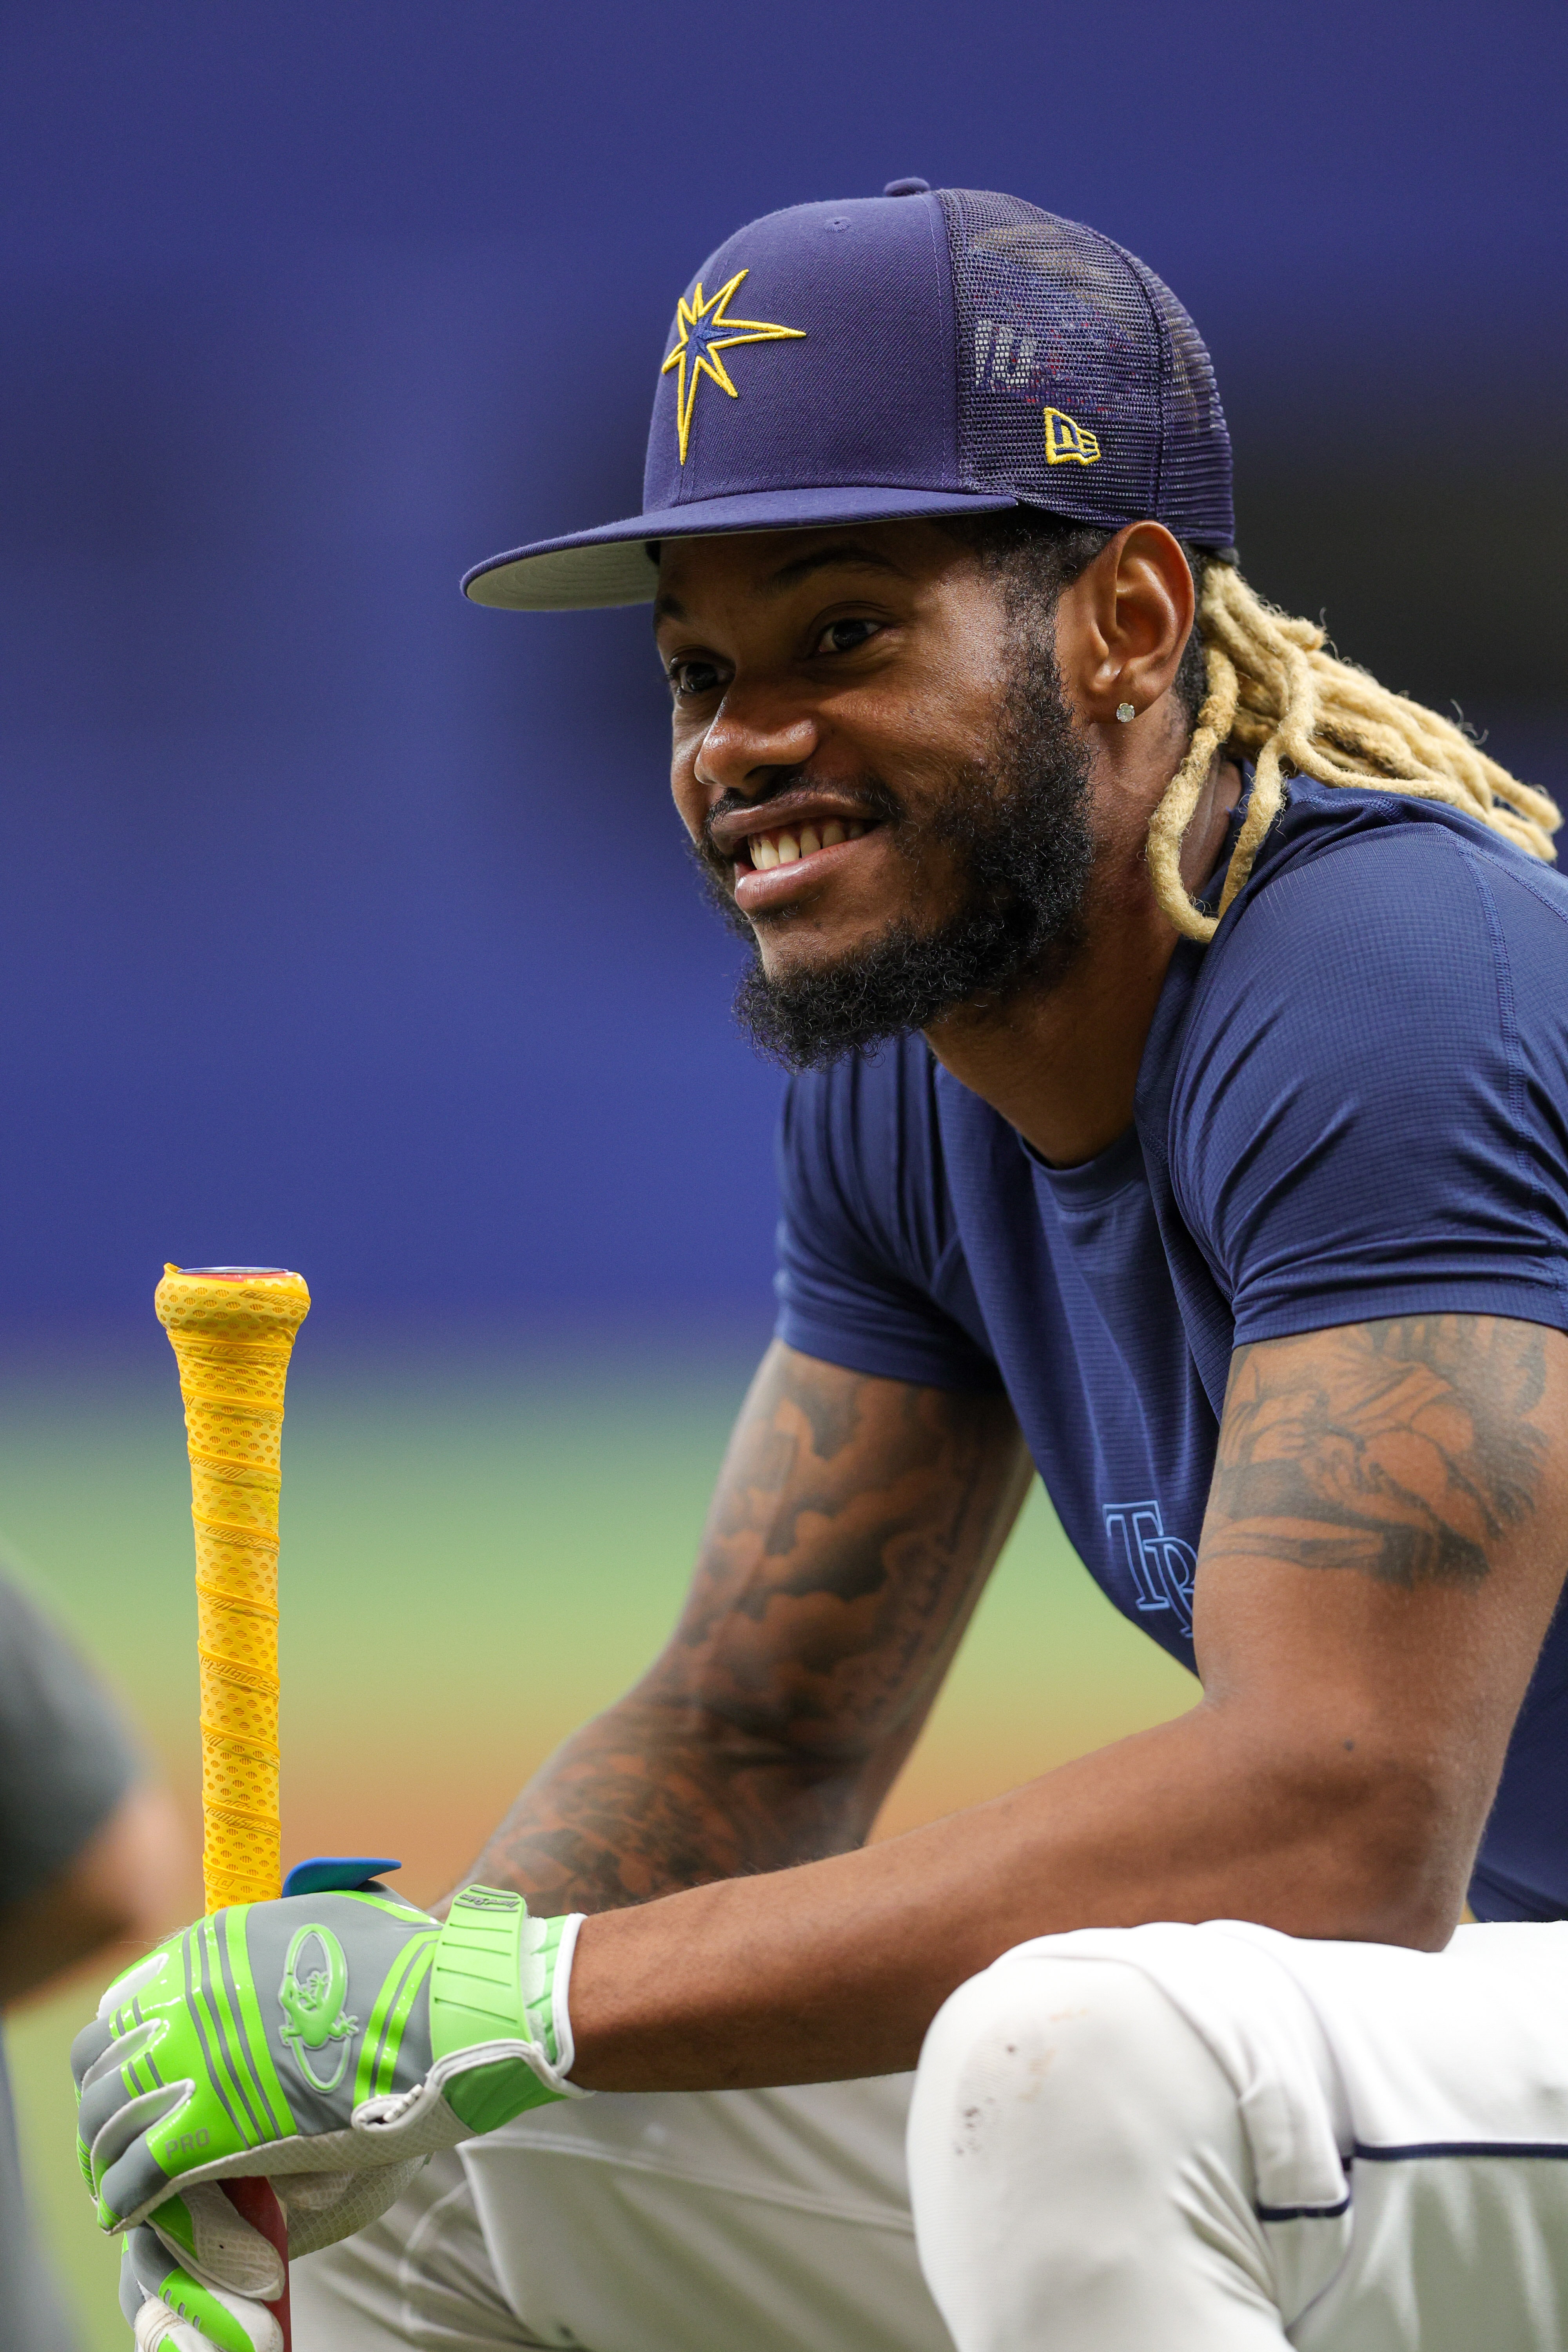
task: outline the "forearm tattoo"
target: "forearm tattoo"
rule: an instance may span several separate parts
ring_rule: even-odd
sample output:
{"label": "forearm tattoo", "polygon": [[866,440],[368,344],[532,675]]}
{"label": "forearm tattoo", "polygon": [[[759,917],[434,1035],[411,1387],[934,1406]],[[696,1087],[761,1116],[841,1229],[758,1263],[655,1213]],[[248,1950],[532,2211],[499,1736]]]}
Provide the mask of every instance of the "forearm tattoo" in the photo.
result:
{"label": "forearm tattoo", "polygon": [[607,1909],[719,1877],[783,1866],[858,1844],[918,1731],[1028,1485],[1029,1466],[1011,1409],[1000,1396],[952,1393],[857,1375],[775,1346],[765,1359],[731,1441],[687,1601],[674,1635],[652,1670],[626,1698],[565,1744],[523,1791],[468,1876],[521,1887],[535,1907]]}
{"label": "forearm tattoo", "polygon": [[1549,1440],[1532,1418],[1547,1384],[1544,1337],[1536,1326],[1486,1317],[1439,1315],[1378,1321],[1241,1348],[1233,1362],[1203,1546],[1206,1559],[1256,1553],[1307,1568],[1354,1570],[1383,1583],[1409,1588],[1436,1582],[1473,1586],[1488,1575],[1491,1552],[1503,1536],[1533,1513]]}

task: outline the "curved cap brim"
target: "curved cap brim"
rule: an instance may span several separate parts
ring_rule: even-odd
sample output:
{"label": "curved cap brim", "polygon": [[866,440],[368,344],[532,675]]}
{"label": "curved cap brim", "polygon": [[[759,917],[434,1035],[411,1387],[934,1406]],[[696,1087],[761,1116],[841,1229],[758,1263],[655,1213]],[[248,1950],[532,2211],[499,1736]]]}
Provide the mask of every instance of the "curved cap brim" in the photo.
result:
{"label": "curved cap brim", "polygon": [[1012,495],[932,491],[907,486],[833,487],[761,492],[705,500],[647,513],[494,556],[470,569],[462,581],[463,593],[481,605],[515,610],[587,609],[652,602],[658,580],[647,544],[679,536],[699,537],[1003,511],[1019,503]]}

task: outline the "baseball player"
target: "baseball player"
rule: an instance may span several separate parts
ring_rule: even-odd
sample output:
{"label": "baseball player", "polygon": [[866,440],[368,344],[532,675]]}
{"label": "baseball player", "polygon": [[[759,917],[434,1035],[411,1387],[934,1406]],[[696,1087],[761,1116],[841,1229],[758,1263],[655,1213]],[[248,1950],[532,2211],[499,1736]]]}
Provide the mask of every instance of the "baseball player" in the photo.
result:
{"label": "baseball player", "polygon": [[[620,2352],[1547,2352],[1568,2339],[1568,1626],[1556,1612],[1568,1534],[1568,891],[1549,866],[1557,812],[1450,724],[1331,656],[1319,630],[1264,604],[1237,568],[1227,434],[1203,341],[1160,279],[1108,238],[1010,197],[897,182],[879,199],[797,206],[742,228],[682,293],[658,373],[641,514],[481,563],[468,595],[510,609],[648,603],[673,706],[672,790],[707,890],[752,950],[738,1014],[794,1074],[782,1120],[777,1334],[739,1417],[683,1617],[648,1675],[525,1788],[443,1920],[374,1885],[219,1914],[122,1979],[77,2045],[84,2154],[105,2226],[128,2231],[126,2305],[143,2345],[268,2347],[267,2258],[214,2200],[225,2172],[267,2171],[289,2210],[299,2352],[551,2344]],[[865,1845],[1037,1469],[1087,1568],[1117,1607],[1202,1680],[1190,1713],[910,1835]]]}

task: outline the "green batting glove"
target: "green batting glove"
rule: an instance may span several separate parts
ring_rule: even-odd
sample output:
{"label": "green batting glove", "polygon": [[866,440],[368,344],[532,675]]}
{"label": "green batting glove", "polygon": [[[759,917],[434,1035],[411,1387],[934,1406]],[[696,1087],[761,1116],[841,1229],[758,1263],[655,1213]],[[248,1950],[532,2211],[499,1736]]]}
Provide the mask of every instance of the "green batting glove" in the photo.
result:
{"label": "green batting glove", "polygon": [[[121,2234],[121,2308],[133,2332],[137,2352],[285,2352],[283,2332],[271,2308],[286,2280],[284,2263],[269,2241],[235,2209],[224,2186],[216,2181],[185,2188]],[[292,2174],[273,2184],[285,2217],[289,2258],[295,2260],[354,2232],[383,2214],[411,2184],[427,2159],[420,2155],[404,2163],[350,2172]]]}
{"label": "green batting glove", "polygon": [[283,2352],[283,2331],[267,2305],[280,2294],[284,2282],[284,2263],[268,2241],[241,2218],[216,2182],[190,2189],[158,2207],[151,2221],[124,2231],[119,2302],[140,2352]]}
{"label": "green batting glove", "polygon": [[397,2166],[494,2128],[532,2106],[583,2094],[566,2080],[574,2058],[566,1998],[579,1916],[534,1921],[519,1894],[470,1886],[456,1898],[445,1927],[384,1889],[370,1887],[232,1906],[168,1939],[109,1987],[95,2021],[78,2036],[71,2053],[79,2096],[79,2157],[105,2231],[137,2225],[178,2190],[227,2176],[342,2173]]}

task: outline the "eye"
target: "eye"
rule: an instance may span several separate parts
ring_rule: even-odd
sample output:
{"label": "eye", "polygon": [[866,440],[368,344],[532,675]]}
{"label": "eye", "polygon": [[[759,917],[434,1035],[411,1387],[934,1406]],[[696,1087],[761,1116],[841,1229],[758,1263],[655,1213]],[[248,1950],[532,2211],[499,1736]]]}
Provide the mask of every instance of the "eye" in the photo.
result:
{"label": "eye", "polygon": [[847,617],[830,622],[823,630],[815,649],[817,654],[842,654],[857,650],[880,632],[881,624],[869,618]]}
{"label": "eye", "polygon": [[717,665],[706,660],[678,658],[668,667],[667,676],[672,690],[679,698],[700,698],[715,692],[720,685],[720,673]]}

